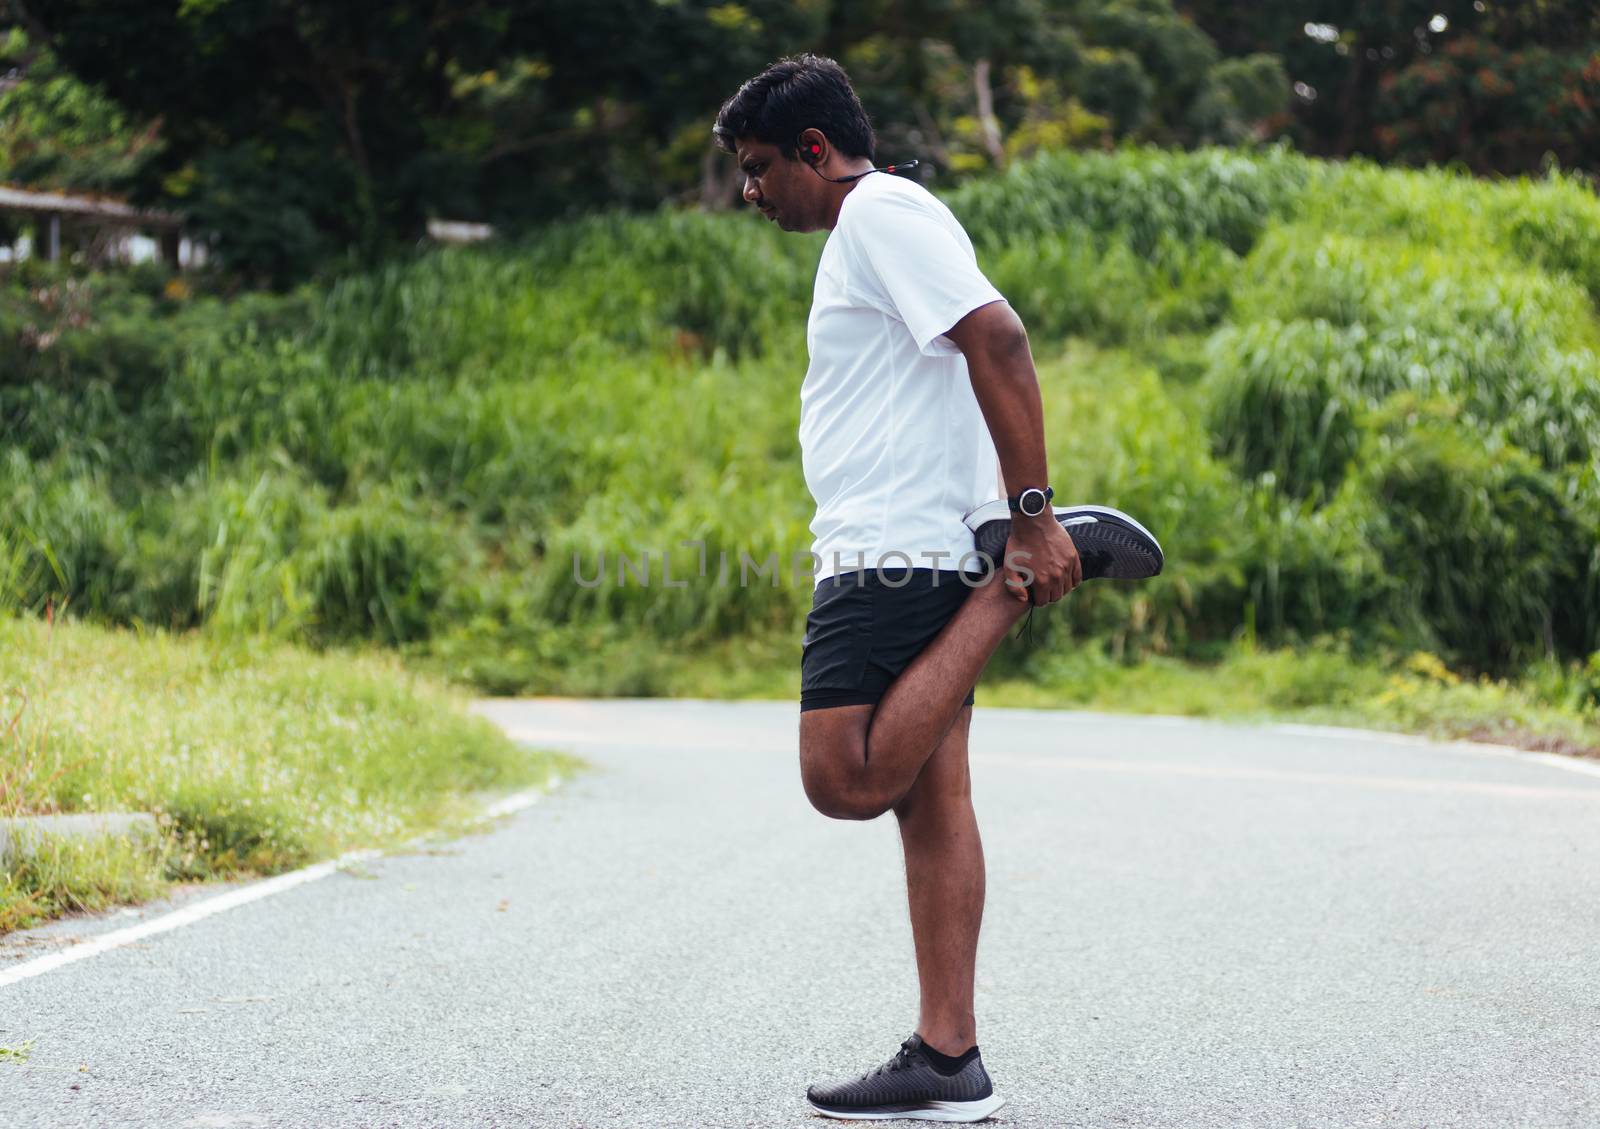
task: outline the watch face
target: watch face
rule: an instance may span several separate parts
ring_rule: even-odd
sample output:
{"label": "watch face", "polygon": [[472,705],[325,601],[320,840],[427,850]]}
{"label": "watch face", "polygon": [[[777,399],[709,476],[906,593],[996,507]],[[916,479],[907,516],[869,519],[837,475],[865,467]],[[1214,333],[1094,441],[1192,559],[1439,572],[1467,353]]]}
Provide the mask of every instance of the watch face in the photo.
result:
{"label": "watch face", "polygon": [[1043,512],[1046,501],[1043,491],[1037,488],[1029,488],[1022,492],[1019,498],[1019,507],[1022,513],[1027,516],[1036,516]]}

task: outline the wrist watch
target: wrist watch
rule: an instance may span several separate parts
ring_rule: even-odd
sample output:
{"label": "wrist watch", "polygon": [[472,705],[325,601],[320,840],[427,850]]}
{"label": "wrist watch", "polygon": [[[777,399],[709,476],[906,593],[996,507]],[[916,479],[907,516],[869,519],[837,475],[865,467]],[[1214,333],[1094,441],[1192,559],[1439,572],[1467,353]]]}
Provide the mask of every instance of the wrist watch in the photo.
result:
{"label": "wrist watch", "polygon": [[1007,499],[1010,510],[1029,517],[1037,516],[1043,513],[1053,495],[1053,489],[1048,485],[1043,488],[1033,487],[1027,488]]}

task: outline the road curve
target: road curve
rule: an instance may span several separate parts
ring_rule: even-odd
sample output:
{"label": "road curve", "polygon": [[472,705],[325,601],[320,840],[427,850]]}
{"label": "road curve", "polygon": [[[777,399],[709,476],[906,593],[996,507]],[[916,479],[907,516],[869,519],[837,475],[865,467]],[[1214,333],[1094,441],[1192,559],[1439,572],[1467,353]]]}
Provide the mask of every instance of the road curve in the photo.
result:
{"label": "road curve", "polygon": [[[843,825],[813,814],[797,787],[795,704],[542,700],[484,702],[482,710],[522,740],[578,751],[594,768],[493,831],[425,852],[395,855],[0,989],[0,1047],[33,1040],[27,1061],[0,1060],[0,1124],[8,1126],[812,1126],[801,1099],[806,1081],[864,1068],[888,1055],[915,1022],[915,978],[893,822]],[[972,728],[975,792],[989,857],[989,908],[978,974],[980,1043],[1007,1106],[993,1124],[1017,1127],[1600,1126],[1600,771],[1565,770],[1553,759],[1353,733],[980,708]],[[0,941],[0,968],[58,944],[167,909],[156,905],[119,919],[65,922]]]}

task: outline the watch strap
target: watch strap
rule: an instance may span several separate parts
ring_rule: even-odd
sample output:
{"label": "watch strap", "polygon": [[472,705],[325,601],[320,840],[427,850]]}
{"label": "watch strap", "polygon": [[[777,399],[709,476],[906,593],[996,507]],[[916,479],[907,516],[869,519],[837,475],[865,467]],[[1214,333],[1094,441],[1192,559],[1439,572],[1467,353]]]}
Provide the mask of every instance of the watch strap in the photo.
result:
{"label": "watch strap", "polygon": [[1020,501],[1022,495],[1032,489],[1041,489],[1044,495],[1045,504],[1047,508],[1053,497],[1053,488],[1047,485],[1041,488],[1027,488],[1007,498],[1009,509],[1013,512],[1021,512]]}

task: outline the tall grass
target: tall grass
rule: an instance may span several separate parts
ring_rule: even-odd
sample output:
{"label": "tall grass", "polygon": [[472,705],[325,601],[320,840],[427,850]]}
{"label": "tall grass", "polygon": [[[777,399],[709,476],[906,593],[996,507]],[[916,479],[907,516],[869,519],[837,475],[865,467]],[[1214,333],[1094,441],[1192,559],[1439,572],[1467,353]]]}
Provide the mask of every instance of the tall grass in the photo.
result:
{"label": "tall grass", "polygon": [[1241,260],[1222,243],[1211,239],[1189,241],[1167,236],[1157,241],[1147,254],[1138,253],[1121,232],[1101,232],[1077,223],[1034,240],[1006,243],[993,254],[988,267],[989,277],[1021,315],[1031,334],[1046,341],[1077,335],[1104,344],[1131,344],[1171,334],[1195,333],[1214,329],[1230,311],[1230,293]]}
{"label": "tall grass", "polygon": [[1149,255],[1165,241],[1217,241],[1239,255],[1247,253],[1270,222],[1292,216],[1309,186],[1323,175],[1323,167],[1281,147],[1249,152],[1213,148],[1186,153],[1151,148],[1122,150],[1113,157],[1085,152],[1051,153],[1014,165],[1000,176],[971,183],[950,194],[948,202],[978,244],[988,247],[1035,240],[1078,225],[1100,232],[1117,232],[1139,255]]}
{"label": "tall grass", "polygon": [[1451,398],[1485,431],[1498,431],[1554,469],[1593,458],[1600,416],[1600,363],[1595,352],[1597,325],[1587,294],[1567,277],[1525,270],[1480,248],[1467,257],[1384,238],[1373,241],[1294,228],[1275,231],[1251,258],[1236,300],[1234,323],[1213,338],[1208,356],[1213,430],[1220,444],[1251,475],[1270,470],[1297,496],[1335,483],[1356,446],[1360,412],[1399,392]]}
{"label": "tall grass", "polygon": [[[4,684],[30,701],[12,735],[35,753],[21,762],[35,767],[12,793],[24,811],[128,809],[164,811],[178,824],[254,843],[274,843],[272,865],[295,863],[312,847],[395,830],[406,808],[498,784],[502,775],[528,760],[487,724],[460,718],[436,689],[383,661],[309,660],[291,651],[254,648],[232,654],[189,643],[143,641],[71,624],[58,625],[54,645],[46,644],[46,624],[14,620],[2,623]],[[327,815],[347,800],[360,800],[364,829],[337,823]]]}
{"label": "tall grass", "polygon": [[0,527],[0,614],[14,614],[23,606],[24,592],[33,586],[27,572],[30,558],[21,530],[13,525],[8,527]]}
{"label": "tall grass", "polygon": [[792,315],[807,302],[821,238],[785,239],[752,215],[733,218],[667,211],[648,217],[607,213],[555,228],[512,247],[441,251],[334,284],[307,340],[345,379],[369,377],[428,381],[522,379],[562,370],[584,360],[608,362],[645,350],[758,354],[804,338]]}
{"label": "tall grass", "polygon": [[1394,404],[1371,443],[1363,474],[1381,509],[1372,531],[1395,575],[1405,586],[1405,598],[1445,650],[1480,668],[1494,669],[1556,649],[1555,617],[1583,612],[1572,596],[1588,557],[1591,532],[1566,505],[1558,482],[1517,447],[1485,440],[1479,428],[1462,427],[1448,407],[1402,402]]}
{"label": "tall grass", "polygon": [[[786,237],[751,216],[595,215],[503,245],[423,254],[288,297],[175,303],[121,293],[107,280],[74,297],[77,321],[13,293],[11,308],[34,328],[3,344],[18,361],[0,381],[7,509],[0,521],[0,567],[17,608],[71,593],[73,611],[99,619],[327,644],[370,638],[491,688],[650,692],[672,685],[672,653],[795,635],[806,605],[804,585],[715,583],[720,560],[790,558],[810,547],[796,433],[807,302],[823,237]],[[1600,203],[1575,179],[1486,183],[1456,174],[1317,163],[1284,150],[1138,151],[1050,154],[949,194],[991,276],[1024,315],[1042,371],[1052,469],[1065,494],[1133,508],[1164,535],[1170,572],[1150,586],[1088,588],[1053,620],[1122,654],[1212,655],[1239,636],[1276,644],[1342,632],[1358,647],[1440,647],[1451,661],[1499,669],[1542,654],[1580,659],[1600,646],[1594,462],[1600,455]],[[618,558],[648,555],[657,584],[615,583]],[[592,588],[574,581],[574,556],[589,577],[604,552],[613,581]],[[663,556],[686,587],[660,584]]]}
{"label": "tall grass", "polygon": [[541,783],[568,764],[563,758],[519,748],[490,723],[466,713],[459,695],[403,669],[393,655],[316,655],[255,640],[222,645],[216,640],[106,629],[80,623],[0,616],[0,814],[135,810],[156,814],[160,835],[147,847],[103,843],[53,844],[31,860],[9,863],[0,874],[0,932],[70,909],[147,896],[172,879],[271,873],[356,846],[394,845],[430,828],[460,829],[476,812],[479,793]]}

